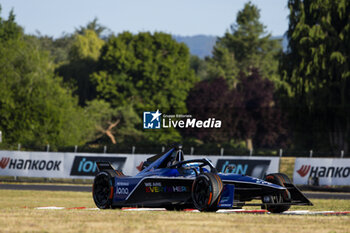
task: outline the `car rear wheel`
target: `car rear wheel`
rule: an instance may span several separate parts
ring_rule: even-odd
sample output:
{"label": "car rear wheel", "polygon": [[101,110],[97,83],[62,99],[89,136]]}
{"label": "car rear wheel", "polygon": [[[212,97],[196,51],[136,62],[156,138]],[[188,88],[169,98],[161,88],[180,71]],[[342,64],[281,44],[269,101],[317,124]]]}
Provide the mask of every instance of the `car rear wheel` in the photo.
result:
{"label": "car rear wheel", "polygon": [[113,186],[112,177],[108,172],[104,171],[98,173],[95,177],[93,185],[93,198],[95,203],[98,208],[102,209],[106,209],[111,208],[112,201],[113,195]]}
{"label": "car rear wheel", "polygon": [[217,206],[223,189],[223,184],[220,178],[217,174],[213,173],[200,173],[196,178],[192,186],[192,199],[195,207],[200,211],[207,211],[214,212],[218,210]]}
{"label": "car rear wheel", "polygon": [[[291,202],[291,196],[290,192],[286,189],[286,190],[280,193],[273,195],[263,196],[262,198],[262,202],[266,204],[266,208],[269,212],[274,213],[280,213],[288,210],[291,206],[292,205],[268,205],[268,203],[277,204],[282,203],[286,203]],[[271,183],[276,184],[283,187],[286,187],[285,184],[292,184],[288,176],[282,173],[274,173],[272,174],[268,174],[265,179],[265,181],[267,181]]]}

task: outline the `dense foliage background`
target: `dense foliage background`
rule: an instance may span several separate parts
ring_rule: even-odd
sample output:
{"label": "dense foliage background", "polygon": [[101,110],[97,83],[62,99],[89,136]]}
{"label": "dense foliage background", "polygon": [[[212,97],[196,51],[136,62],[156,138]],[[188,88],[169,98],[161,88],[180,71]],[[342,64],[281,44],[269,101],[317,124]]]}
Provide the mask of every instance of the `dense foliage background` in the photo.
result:
{"label": "dense foliage background", "polygon": [[[273,39],[260,20],[260,11],[254,4],[247,3],[224,35],[218,37],[211,55],[203,59],[190,54],[187,45],[176,41],[173,36],[162,32],[142,32],[135,34],[124,32],[117,35],[111,33],[95,19],[84,26],[78,27],[75,32],[55,39],[41,34],[26,35],[17,23],[13,12],[6,18],[0,15],[0,130],[2,134],[1,148],[8,149],[19,143],[30,149],[48,144],[56,151],[59,147],[77,145],[92,148],[107,145],[118,148],[134,145],[166,145],[174,141],[182,141],[190,146],[225,147],[240,149],[273,149],[282,148],[302,151],[315,150],[337,153],[341,150],[348,152],[350,135],[350,2],[346,0],[289,0],[289,27],[286,33],[288,48],[283,52],[280,40]],[[223,121],[222,129],[181,129],[143,130],[142,111],[154,111],[158,109],[165,114],[190,114],[198,119],[216,118]]]}

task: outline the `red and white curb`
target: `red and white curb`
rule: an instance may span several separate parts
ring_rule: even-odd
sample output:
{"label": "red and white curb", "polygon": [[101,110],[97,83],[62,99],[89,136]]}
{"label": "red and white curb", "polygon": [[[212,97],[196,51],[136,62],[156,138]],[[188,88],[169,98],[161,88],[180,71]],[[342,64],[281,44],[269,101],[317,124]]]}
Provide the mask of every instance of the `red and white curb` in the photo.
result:
{"label": "red and white curb", "polygon": [[[293,211],[286,211],[280,214],[285,215],[350,215],[350,211],[318,211],[300,210],[297,210]],[[255,214],[272,214],[266,210],[256,210],[234,209],[222,209],[215,212],[218,213],[227,213],[225,214],[234,213]],[[99,208],[77,207],[73,207],[69,208],[65,207],[49,206],[45,207],[36,207],[33,209],[42,210],[61,210],[65,209],[70,210],[100,210]],[[166,209],[162,208],[122,208],[122,211],[166,211]],[[199,212],[198,210],[194,209],[186,209],[183,211],[188,212]]]}

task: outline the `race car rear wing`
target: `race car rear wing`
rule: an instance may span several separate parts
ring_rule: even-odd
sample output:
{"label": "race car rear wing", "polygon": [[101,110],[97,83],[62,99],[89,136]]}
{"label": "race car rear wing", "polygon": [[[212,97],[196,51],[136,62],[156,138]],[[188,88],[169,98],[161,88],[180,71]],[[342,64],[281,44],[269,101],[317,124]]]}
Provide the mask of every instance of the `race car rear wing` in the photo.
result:
{"label": "race car rear wing", "polygon": [[96,162],[98,170],[99,171],[105,171],[112,175],[113,176],[118,176],[118,175],[115,168],[114,168],[110,162],[104,161],[98,161]]}

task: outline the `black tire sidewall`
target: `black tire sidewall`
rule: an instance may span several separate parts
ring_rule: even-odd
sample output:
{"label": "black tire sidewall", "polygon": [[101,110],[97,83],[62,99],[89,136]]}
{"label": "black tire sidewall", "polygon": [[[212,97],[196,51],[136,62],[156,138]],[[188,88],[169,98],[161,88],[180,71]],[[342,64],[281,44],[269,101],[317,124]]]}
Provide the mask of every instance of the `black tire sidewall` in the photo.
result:
{"label": "black tire sidewall", "polygon": [[[218,174],[210,173],[201,173],[203,174],[199,174],[193,183],[192,188],[192,197],[193,203],[196,209],[200,211],[215,211],[218,209],[217,206],[222,191],[222,187],[223,187],[221,179],[216,175]],[[211,193],[211,197],[208,197],[206,200],[204,205],[201,205],[197,202],[195,193],[196,191],[196,187],[201,180],[205,180],[209,186],[208,188]],[[206,194],[210,196],[210,193]],[[210,199],[211,198],[211,200],[207,200]],[[216,178],[214,177],[217,176]]]}
{"label": "black tire sidewall", "polygon": [[113,188],[113,183],[111,175],[108,172],[104,171],[100,171],[95,177],[93,187],[93,199],[97,207],[101,209],[107,209],[111,208],[112,201],[114,193],[112,196],[112,198],[108,197],[108,199],[103,203],[99,203],[96,196],[95,195],[96,183],[97,179],[101,179],[103,177],[104,179],[108,179],[110,189],[109,187],[109,189],[107,194],[109,194]]}

